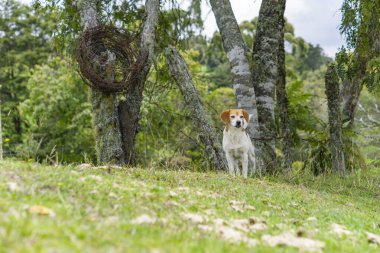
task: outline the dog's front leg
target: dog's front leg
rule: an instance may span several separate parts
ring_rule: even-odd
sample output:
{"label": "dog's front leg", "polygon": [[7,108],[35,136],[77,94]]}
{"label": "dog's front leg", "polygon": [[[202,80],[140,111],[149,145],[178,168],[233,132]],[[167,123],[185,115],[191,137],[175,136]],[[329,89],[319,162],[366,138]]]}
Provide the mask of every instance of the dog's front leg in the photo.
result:
{"label": "dog's front leg", "polygon": [[231,153],[229,152],[231,151],[227,151],[226,154],[227,164],[228,162],[229,173],[232,175],[234,175],[234,163],[235,165],[234,159]]}
{"label": "dog's front leg", "polygon": [[248,176],[248,152],[244,152],[243,154],[242,163],[242,170],[244,178],[247,178]]}

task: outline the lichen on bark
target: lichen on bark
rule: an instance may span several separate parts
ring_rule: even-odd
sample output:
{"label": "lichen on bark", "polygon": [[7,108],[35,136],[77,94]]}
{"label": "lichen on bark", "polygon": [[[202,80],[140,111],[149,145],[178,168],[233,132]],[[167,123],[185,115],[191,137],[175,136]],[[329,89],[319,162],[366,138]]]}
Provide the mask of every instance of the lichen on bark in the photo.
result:
{"label": "lichen on bark", "polygon": [[[124,154],[122,148],[120,128],[117,107],[117,99],[115,94],[109,94],[103,93],[94,89],[90,88],[90,97],[93,113],[93,123],[95,130],[96,151],[98,164],[116,164],[120,165],[124,163]],[[99,25],[98,16],[96,9],[96,0],[84,0],[78,1],[79,11],[80,11],[81,23],[84,29],[94,27]]]}
{"label": "lichen on bark", "polygon": [[326,72],[325,79],[325,84],[328,107],[329,130],[330,134],[330,146],[332,157],[332,169],[338,173],[343,176],[346,172],[345,163],[343,142],[342,135],[342,125],[341,116],[340,101],[339,78],[333,63],[329,65],[329,66]]}
{"label": "lichen on bark", "polygon": [[277,56],[282,30],[279,28],[283,18],[285,7],[285,0],[263,0],[260,9],[256,34],[253,49],[253,66],[252,70],[253,76],[253,82],[255,90],[259,125],[261,138],[256,143],[260,151],[260,155],[261,161],[266,172],[273,173],[276,168],[276,160],[275,143],[276,137],[274,113],[275,84],[279,73]]}

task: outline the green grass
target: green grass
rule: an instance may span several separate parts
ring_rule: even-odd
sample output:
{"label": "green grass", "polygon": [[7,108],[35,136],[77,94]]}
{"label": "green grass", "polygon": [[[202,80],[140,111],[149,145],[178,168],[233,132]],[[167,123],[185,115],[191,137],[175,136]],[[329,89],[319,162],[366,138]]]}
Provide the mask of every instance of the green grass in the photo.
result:
{"label": "green grass", "polygon": [[[79,169],[73,165],[65,166],[47,166],[10,160],[0,162],[0,252],[180,252],[271,252],[299,252],[295,247],[279,247],[273,248],[260,241],[263,235],[276,235],[289,231],[293,234],[302,230],[305,237],[325,242],[324,252],[380,252],[380,246],[367,243],[366,232],[380,234],[380,183],[378,171],[362,172],[344,179],[333,176],[314,177],[305,175],[292,177],[243,179],[231,177],[225,174],[131,168],[119,169],[95,168]],[[211,224],[218,218],[229,220],[256,217],[266,222],[268,228],[263,231],[249,231],[244,235],[258,240],[258,245],[249,248],[244,242],[232,243],[222,239],[216,232],[201,230],[198,225],[183,218],[183,213],[196,213],[208,218],[204,225]],[[333,223],[344,225],[353,234],[340,238],[330,230]],[[36,205],[44,206],[54,211],[55,217],[30,213],[30,207]],[[230,200],[237,200],[253,206],[257,209],[236,212],[230,205]],[[134,224],[130,221],[143,214],[161,219],[153,224]],[[19,188],[12,190],[8,187],[11,182],[16,183]],[[315,221],[307,219],[315,216]]]}

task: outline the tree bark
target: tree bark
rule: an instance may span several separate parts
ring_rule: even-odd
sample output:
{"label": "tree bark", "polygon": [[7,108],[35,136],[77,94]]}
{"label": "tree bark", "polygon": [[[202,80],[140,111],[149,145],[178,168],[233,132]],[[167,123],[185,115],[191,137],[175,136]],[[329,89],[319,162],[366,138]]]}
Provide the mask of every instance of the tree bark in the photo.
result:
{"label": "tree bark", "polygon": [[[247,110],[252,115],[251,120],[252,124],[248,125],[247,130],[253,143],[260,137],[257,113],[256,99],[255,92],[253,85],[252,75],[248,59],[247,47],[244,41],[230,3],[229,0],[209,0],[222,38],[224,50],[225,50],[230,66],[233,79],[233,85],[238,107]],[[257,152],[256,157],[259,159],[260,150],[256,150]],[[257,163],[259,171],[261,171],[260,167],[260,163]]]}
{"label": "tree bark", "polygon": [[251,116],[253,124],[247,127],[251,137],[257,135],[258,133],[258,128],[257,113],[255,92],[253,87],[252,76],[247,55],[247,48],[244,41],[230,3],[229,0],[210,0],[211,7],[216,19],[217,24],[222,38],[224,49],[227,55],[233,77],[233,86],[237,100],[238,107],[246,110],[253,116]]}
{"label": "tree bark", "polygon": [[0,161],[3,160],[3,148],[2,133],[2,126],[1,122],[2,124],[1,113],[1,100],[0,102]]}
{"label": "tree bark", "polygon": [[271,174],[275,171],[276,165],[275,139],[276,135],[274,116],[274,105],[275,85],[279,72],[277,55],[279,46],[279,42],[281,38],[281,31],[278,25],[284,17],[285,2],[277,0],[263,0],[260,9],[256,34],[253,50],[253,69],[252,73],[254,74],[253,81],[256,95],[256,99],[261,138],[257,143],[257,145],[261,151],[261,158],[264,165],[264,169]]}
{"label": "tree bark", "polygon": [[[117,107],[117,98],[115,94],[106,94],[91,88],[90,91],[90,96],[93,112],[93,122],[95,130],[96,150],[98,163],[103,164],[115,164],[122,165],[124,162],[124,155],[122,147],[120,128]],[[81,23],[84,29],[90,28],[98,25],[98,15],[96,9],[96,0],[84,0],[78,2],[81,19]]]}
{"label": "tree bark", "polygon": [[342,95],[342,108],[343,116],[342,123],[348,123],[348,128],[353,128],[354,122],[357,106],[359,101],[360,94],[362,90],[363,86],[363,80],[366,74],[368,59],[364,57],[357,52],[355,52],[354,73],[352,77],[348,79],[344,80],[341,91]]}
{"label": "tree bark", "polygon": [[[292,164],[293,160],[291,135],[289,127],[288,103],[288,99],[286,91],[286,78],[285,55],[284,40],[285,20],[284,16],[281,16],[279,24],[279,29],[281,33],[279,41],[278,64],[278,78],[276,84],[276,90],[277,106],[279,117],[280,125],[279,130],[280,136],[281,150],[283,155],[282,160],[282,167],[286,170],[292,170]],[[284,0],[279,0],[285,10],[286,1]]]}
{"label": "tree bark", "polygon": [[340,101],[339,80],[335,67],[332,63],[328,68],[326,73],[325,80],[326,93],[328,105],[328,115],[330,131],[330,147],[332,155],[332,164],[333,170],[337,172],[342,176],[344,175],[346,170],[345,165],[344,153],[343,149],[342,130],[342,126],[340,105]]}
{"label": "tree bark", "polygon": [[195,87],[187,65],[185,61],[177,50],[173,47],[168,47],[165,51],[169,70],[183,96],[185,102],[191,114],[194,126],[198,129],[201,142],[204,144],[207,154],[210,159],[212,166],[213,167],[218,170],[226,170],[227,165],[220,140],[211,123],[211,118],[205,110],[198,93]]}
{"label": "tree bark", "polygon": [[126,93],[126,100],[120,102],[118,110],[120,119],[124,154],[126,158],[126,163],[132,165],[136,163],[136,159],[135,146],[136,136],[138,132],[140,116],[140,109],[143,98],[143,91],[145,82],[153,61],[154,53],[154,49],[156,42],[156,38],[155,33],[158,21],[158,16],[160,4],[160,0],[146,0],[145,8],[146,18],[141,36],[141,40],[140,44],[141,48],[140,54],[146,58],[143,69],[139,74],[138,80],[135,85],[131,86]]}

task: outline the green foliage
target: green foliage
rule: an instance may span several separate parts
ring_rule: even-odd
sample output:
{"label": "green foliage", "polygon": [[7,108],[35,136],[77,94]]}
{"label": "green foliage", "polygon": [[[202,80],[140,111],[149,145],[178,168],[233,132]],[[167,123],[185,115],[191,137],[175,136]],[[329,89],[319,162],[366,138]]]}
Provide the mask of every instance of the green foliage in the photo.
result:
{"label": "green foliage", "polygon": [[35,65],[43,63],[53,51],[49,46],[52,34],[55,28],[55,23],[50,12],[41,12],[33,10],[31,7],[12,0],[0,1],[0,84],[0,100],[2,104],[3,128],[3,134],[6,141],[4,147],[5,153],[9,155],[13,153],[17,144],[21,142],[21,136],[26,126],[18,108],[19,103],[28,98],[28,91],[26,87],[26,83]]}
{"label": "green foliage", "polygon": [[67,60],[59,58],[52,58],[45,64],[36,66],[27,84],[27,88],[30,93],[29,98],[22,102],[19,107],[20,113],[28,126],[23,135],[23,143],[19,145],[18,150],[19,155],[26,158],[33,158],[39,161],[47,158],[57,160],[61,162],[71,161],[83,161],[84,157],[94,160],[94,144],[91,121],[91,109],[90,105],[87,101],[87,88],[77,73],[73,71],[72,67]]}

